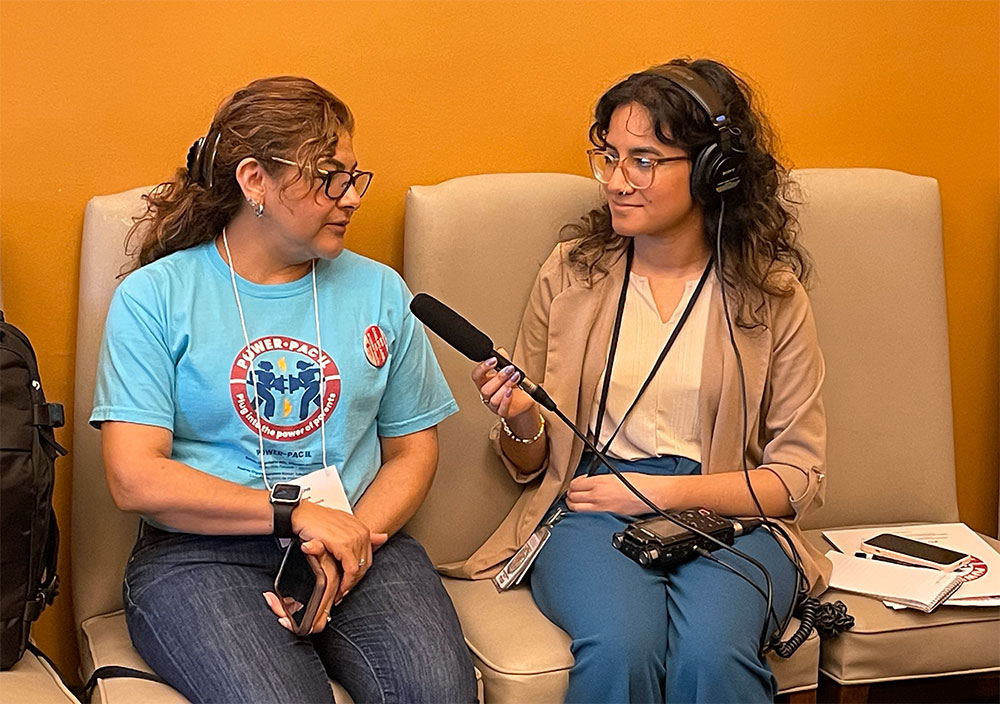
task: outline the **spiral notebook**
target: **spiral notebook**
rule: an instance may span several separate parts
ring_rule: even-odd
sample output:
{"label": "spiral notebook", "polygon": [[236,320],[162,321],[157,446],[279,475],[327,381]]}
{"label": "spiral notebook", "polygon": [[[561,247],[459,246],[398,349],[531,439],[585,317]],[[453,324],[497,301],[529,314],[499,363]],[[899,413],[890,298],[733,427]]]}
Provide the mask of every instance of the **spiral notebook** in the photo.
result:
{"label": "spiral notebook", "polygon": [[899,565],[853,557],[831,550],[825,554],[833,564],[830,586],[840,590],[870,596],[930,613],[962,585],[963,578],[953,572],[944,572],[934,569]]}

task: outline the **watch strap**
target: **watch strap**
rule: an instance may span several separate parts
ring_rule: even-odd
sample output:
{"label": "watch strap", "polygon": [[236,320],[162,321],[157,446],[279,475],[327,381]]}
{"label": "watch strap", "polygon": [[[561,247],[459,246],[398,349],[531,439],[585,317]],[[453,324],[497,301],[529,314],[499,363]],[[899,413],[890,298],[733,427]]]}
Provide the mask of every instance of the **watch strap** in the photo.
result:
{"label": "watch strap", "polygon": [[273,533],[276,537],[283,538],[293,538],[295,535],[292,525],[292,513],[299,503],[276,502],[272,502],[273,516]]}

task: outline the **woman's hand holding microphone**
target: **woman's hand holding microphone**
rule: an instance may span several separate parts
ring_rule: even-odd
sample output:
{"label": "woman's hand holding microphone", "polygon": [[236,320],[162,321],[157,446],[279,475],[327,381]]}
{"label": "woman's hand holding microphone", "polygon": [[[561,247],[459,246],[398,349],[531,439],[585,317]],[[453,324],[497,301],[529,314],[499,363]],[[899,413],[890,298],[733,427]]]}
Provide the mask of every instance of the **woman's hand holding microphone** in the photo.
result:
{"label": "woman's hand holding microphone", "polygon": [[[511,364],[497,371],[497,357],[492,357],[473,368],[472,377],[484,405],[501,418],[504,428],[504,433],[511,441],[504,444],[504,454],[525,473],[532,473],[541,466],[545,455],[545,442],[538,442],[544,435],[544,421],[539,412],[538,405],[530,396],[518,387],[522,375]],[[501,348],[500,353],[506,355]]]}

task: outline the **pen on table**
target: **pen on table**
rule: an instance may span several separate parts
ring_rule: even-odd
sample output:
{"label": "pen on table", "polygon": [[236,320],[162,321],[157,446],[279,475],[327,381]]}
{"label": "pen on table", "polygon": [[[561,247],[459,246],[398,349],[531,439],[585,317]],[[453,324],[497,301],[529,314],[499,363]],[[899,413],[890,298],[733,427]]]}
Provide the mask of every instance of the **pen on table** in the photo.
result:
{"label": "pen on table", "polygon": [[859,551],[854,553],[855,557],[872,560],[879,561],[911,567],[926,567],[924,566],[906,562],[864,552]]}

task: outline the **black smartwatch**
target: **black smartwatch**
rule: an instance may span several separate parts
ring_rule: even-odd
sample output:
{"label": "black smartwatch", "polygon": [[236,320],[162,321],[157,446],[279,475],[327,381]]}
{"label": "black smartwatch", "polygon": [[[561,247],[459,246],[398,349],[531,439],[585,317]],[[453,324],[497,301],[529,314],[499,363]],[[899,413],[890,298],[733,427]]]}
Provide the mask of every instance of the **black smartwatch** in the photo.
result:
{"label": "black smartwatch", "polygon": [[302,489],[299,485],[287,483],[278,483],[272,486],[270,501],[273,511],[273,534],[280,538],[291,538],[295,537],[292,525],[292,513],[300,502]]}

